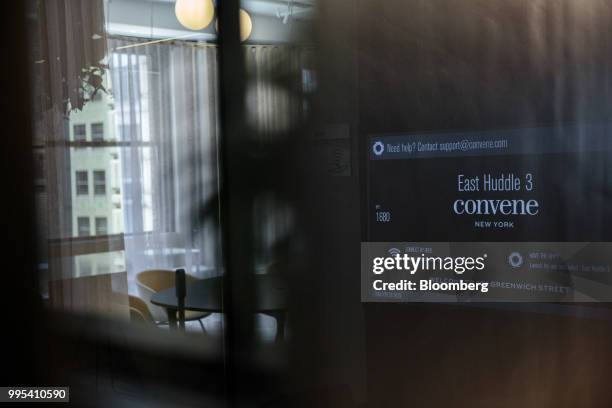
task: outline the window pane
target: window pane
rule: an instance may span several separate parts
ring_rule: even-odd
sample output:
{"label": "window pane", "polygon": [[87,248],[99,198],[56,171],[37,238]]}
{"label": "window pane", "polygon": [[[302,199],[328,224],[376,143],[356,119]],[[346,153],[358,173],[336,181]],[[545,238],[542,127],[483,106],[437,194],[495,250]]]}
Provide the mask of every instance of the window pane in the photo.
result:
{"label": "window pane", "polygon": [[104,140],[104,127],[103,123],[94,123],[91,125],[91,129],[92,141],[100,141]]}
{"label": "window pane", "polygon": [[95,219],[96,235],[107,235],[108,233],[107,218],[105,217],[96,217]]}
{"label": "window pane", "polygon": [[106,193],[106,175],[104,170],[97,170],[93,172],[94,184],[94,194],[97,195],[105,195]]}
{"label": "window pane", "polygon": [[78,235],[79,237],[88,236],[90,235],[90,224],[89,217],[78,217],[77,221],[78,225]]}
{"label": "window pane", "polygon": [[76,181],[76,194],[79,195],[88,195],[89,192],[88,187],[88,175],[87,171],[78,171],[77,170],[75,179]]}
{"label": "window pane", "polygon": [[[62,283],[48,283],[104,275],[116,275],[111,282],[125,281],[124,293],[139,294],[135,278],[139,272],[149,269],[184,269],[190,274],[204,279],[221,275],[217,212],[208,210],[216,207],[218,198],[218,160],[217,143],[219,136],[217,73],[218,52],[216,44],[202,42],[202,35],[175,43],[151,43],[145,38],[106,37],[101,30],[83,36],[84,31],[95,16],[84,13],[64,14],[77,10],[80,3],[89,7],[98,0],[61,1],[59,19],[75,25],[59,31],[46,24],[38,28],[48,38],[40,37],[41,45],[36,51],[54,53],[49,59],[46,54],[35,58],[36,80],[38,111],[50,113],[37,127],[40,150],[46,154],[44,181],[49,194],[39,193],[41,225],[48,225],[42,247],[49,247],[45,268],[49,277],[42,288],[55,296],[54,305],[106,312],[113,309],[126,318],[128,305],[115,301],[118,290],[116,286],[94,289],[109,295],[92,297],[88,285],[96,280],[83,279],[83,288],[75,284],[67,294]],[[130,4],[151,11],[149,2],[108,2],[101,0],[120,15],[124,6]],[[156,7],[155,12],[169,12],[172,21],[176,20],[173,7]],[[86,53],[87,60],[66,61],[65,56]],[[42,19],[56,18],[56,8],[49,6]],[[52,42],[58,49],[48,49]],[[53,109],[46,105],[51,100]]]}
{"label": "window pane", "polygon": [[74,273],[75,277],[82,277],[107,274],[122,274],[125,270],[125,255],[124,251],[111,251],[107,252],[102,252],[73,256],[74,265],[76,269]]}
{"label": "window pane", "polygon": [[83,124],[77,124],[73,126],[74,140],[75,141],[86,141],[86,126]]}

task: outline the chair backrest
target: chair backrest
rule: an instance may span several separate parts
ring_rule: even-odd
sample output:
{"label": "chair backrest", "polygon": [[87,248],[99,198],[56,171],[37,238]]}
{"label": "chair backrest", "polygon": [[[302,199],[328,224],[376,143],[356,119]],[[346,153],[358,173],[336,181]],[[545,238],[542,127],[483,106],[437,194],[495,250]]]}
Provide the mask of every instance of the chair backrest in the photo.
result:
{"label": "chair backrest", "polygon": [[145,302],[140,298],[136,296],[129,295],[129,300],[130,318],[132,321],[136,321],[148,323],[154,323],[154,319],[152,315]]}
{"label": "chair backrest", "polygon": [[[175,272],[171,270],[161,269],[157,269],[153,270],[146,270],[136,274],[136,281],[138,285],[143,286],[151,292],[155,293],[175,286]],[[198,279],[189,275],[185,275],[187,284],[192,283]]]}

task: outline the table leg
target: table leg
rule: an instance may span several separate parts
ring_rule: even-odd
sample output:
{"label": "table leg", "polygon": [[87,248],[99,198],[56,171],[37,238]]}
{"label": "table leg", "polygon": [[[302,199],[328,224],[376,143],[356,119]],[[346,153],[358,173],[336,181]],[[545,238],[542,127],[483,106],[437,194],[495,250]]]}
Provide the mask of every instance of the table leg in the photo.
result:
{"label": "table leg", "polygon": [[166,308],[167,318],[168,316],[168,322],[170,330],[177,330],[177,326],[176,309]]}

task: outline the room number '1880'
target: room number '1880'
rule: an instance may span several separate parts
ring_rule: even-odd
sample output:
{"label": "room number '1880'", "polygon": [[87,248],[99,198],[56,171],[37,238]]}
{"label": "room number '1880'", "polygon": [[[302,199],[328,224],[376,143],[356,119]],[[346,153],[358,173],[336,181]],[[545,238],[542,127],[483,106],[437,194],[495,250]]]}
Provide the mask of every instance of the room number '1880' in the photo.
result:
{"label": "room number '1880'", "polygon": [[376,214],[376,221],[379,222],[386,223],[391,221],[391,213],[388,211],[377,211]]}

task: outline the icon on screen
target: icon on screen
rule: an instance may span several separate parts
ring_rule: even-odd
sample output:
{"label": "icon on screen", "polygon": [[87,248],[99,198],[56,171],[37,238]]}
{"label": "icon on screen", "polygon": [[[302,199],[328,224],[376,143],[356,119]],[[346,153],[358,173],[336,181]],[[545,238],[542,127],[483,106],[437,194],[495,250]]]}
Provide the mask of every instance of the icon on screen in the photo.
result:
{"label": "icon on screen", "polygon": [[511,267],[515,268],[519,268],[523,263],[523,259],[522,255],[518,252],[512,252],[508,257],[508,262]]}
{"label": "icon on screen", "polygon": [[395,257],[401,254],[401,251],[399,249],[395,248],[392,248],[388,250],[389,255],[393,257]]}
{"label": "icon on screen", "polygon": [[384,144],[380,141],[378,141],[374,143],[372,148],[375,155],[379,156],[384,153]]}

